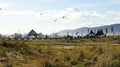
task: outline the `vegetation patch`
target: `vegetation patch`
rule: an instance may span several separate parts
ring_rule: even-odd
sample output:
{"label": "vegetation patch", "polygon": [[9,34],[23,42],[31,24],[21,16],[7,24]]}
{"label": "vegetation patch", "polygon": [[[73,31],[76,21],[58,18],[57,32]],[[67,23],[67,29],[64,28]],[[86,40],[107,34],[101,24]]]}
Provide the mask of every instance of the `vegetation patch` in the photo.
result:
{"label": "vegetation patch", "polygon": [[[109,38],[100,38],[98,39],[94,38],[90,39],[76,40],[39,40],[17,41],[0,41],[0,67],[120,67],[120,44],[118,43],[119,39],[120,38],[111,38],[107,37]],[[103,40],[107,39],[106,40],[106,41]],[[112,41],[109,41],[110,40]]]}

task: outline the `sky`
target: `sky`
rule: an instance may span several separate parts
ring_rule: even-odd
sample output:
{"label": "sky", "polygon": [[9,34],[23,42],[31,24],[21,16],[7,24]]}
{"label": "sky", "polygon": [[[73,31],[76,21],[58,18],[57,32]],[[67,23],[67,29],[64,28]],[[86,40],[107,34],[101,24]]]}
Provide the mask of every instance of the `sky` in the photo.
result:
{"label": "sky", "polygon": [[75,29],[83,27],[92,27],[104,25],[116,24],[120,23],[120,0],[0,0],[0,33],[3,34],[10,34],[19,33],[23,34],[27,33],[32,29],[33,29],[38,33],[49,34],[57,32],[62,30],[71,29]]}

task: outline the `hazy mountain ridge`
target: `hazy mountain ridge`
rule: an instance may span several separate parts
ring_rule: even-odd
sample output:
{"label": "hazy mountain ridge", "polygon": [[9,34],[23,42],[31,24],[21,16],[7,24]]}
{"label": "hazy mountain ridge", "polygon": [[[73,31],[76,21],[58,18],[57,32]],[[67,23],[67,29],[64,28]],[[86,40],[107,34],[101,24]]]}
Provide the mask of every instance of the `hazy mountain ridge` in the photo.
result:
{"label": "hazy mountain ridge", "polygon": [[[106,27],[108,30],[108,34],[107,32],[108,35],[113,34],[114,31],[115,36],[116,35],[120,34],[120,24],[114,24],[110,25],[107,25],[95,27],[86,27],[78,28],[74,30],[65,30],[58,32],[59,34],[63,35],[67,35],[67,31],[69,35],[76,35],[77,32],[79,33],[77,35],[83,35],[81,34],[85,35],[89,33],[91,29],[92,31],[93,29],[93,33],[94,31],[96,34],[97,30],[102,29],[105,34],[106,34]],[[111,30],[112,26],[113,28],[113,32]]]}

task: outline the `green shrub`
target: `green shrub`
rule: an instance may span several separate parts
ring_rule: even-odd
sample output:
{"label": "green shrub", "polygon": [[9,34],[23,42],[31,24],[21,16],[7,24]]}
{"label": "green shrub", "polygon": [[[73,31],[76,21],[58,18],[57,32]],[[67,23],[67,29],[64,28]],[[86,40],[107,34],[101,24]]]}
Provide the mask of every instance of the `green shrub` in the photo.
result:
{"label": "green shrub", "polygon": [[111,60],[110,67],[120,67],[120,60],[113,60],[112,62]]}

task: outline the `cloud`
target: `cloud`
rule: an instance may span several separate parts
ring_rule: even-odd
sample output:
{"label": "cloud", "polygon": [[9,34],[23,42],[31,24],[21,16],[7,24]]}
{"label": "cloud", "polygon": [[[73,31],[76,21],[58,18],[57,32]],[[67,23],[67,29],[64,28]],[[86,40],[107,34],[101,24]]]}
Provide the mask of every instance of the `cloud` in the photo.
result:
{"label": "cloud", "polygon": [[42,18],[47,19],[55,19],[62,20],[63,18],[61,17],[65,16],[64,20],[65,18],[64,22],[66,20],[71,20],[69,21],[73,20],[84,19],[88,19],[86,20],[91,19],[97,19],[95,18],[104,19],[105,17],[106,16],[95,11],[89,12],[83,12],[78,10],[80,9],[74,8],[68,8],[64,10],[62,10],[54,11],[46,13],[44,11],[43,15],[39,15],[39,12],[37,16],[37,14],[35,15],[39,18],[40,18],[44,19]]}
{"label": "cloud", "polygon": [[120,20],[120,17],[116,17],[116,18],[113,19],[115,20]]}
{"label": "cloud", "polygon": [[120,0],[108,0],[108,4],[109,3],[113,5],[120,4]]}
{"label": "cloud", "polygon": [[109,16],[109,18],[113,19],[111,20],[116,22],[120,21],[120,11],[107,11],[107,12]]}
{"label": "cloud", "polygon": [[31,10],[20,10],[22,11],[18,10],[20,11],[14,10],[4,10],[0,11],[0,15],[33,15],[39,18],[46,19],[62,19],[63,15],[64,17],[65,15],[67,20],[72,19],[77,19],[88,18],[86,19],[91,18],[105,18],[105,15],[103,15],[99,13],[95,12],[97,11],[87,12],[83,12],[78,10],[80,9],[74,8],[68,8],[64,10],[52,11],[51,10],[49,11],[44,12]]}
{"label": "cloud", "polygon": [[8,7],[8,4],[3,2],[0,2],[0,8],[3,8]]}
{"label": "cloud", "polygon": [[90,14],[92,18],[93,17],[104,18],[105,18],[105,15],[103,15],[99,13],[98,13],[95,11],[94,10],[92,14]]}
{"label": "cloud", "polygon": [[[99,19],[104,19],[105,17],[106,16],[102,14],[95,11],[87,12],[79,11],[79,9],[75,8],[68,8],[64,10],[52,11],[43,11],[45,12],[30,10],[20,10],[22,11],[18,10],[20,11],[14,10],[4,10],[0,11],[0,15],[29,15],[34,16],[40,19],[47,20],[52,20],[52,22],[55,18],[56,19],[59,21],[64,21],[62,20],[66,21],[70,22],[68,21],[80,20],[84,19],[84,20]],[[62,17],[65,16],[65,18]]]}
{"label": "cloud", "polygon": [[107,13],[116,15],[120,16],[120,11],[107,11]]}
{"label": "cloud", "polygon": [[1,12],[0,10],[0,15],[34,15],[36,13],[34,11],[30,10],[17,11],[15,10],[9,10],[5,11],[7,10],[2,10]]}

